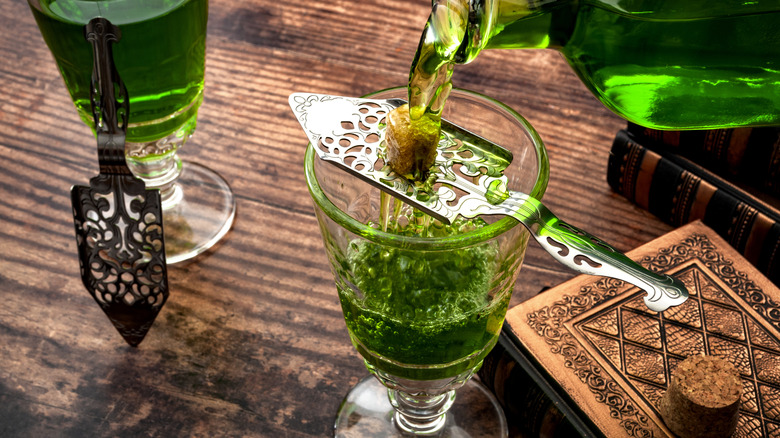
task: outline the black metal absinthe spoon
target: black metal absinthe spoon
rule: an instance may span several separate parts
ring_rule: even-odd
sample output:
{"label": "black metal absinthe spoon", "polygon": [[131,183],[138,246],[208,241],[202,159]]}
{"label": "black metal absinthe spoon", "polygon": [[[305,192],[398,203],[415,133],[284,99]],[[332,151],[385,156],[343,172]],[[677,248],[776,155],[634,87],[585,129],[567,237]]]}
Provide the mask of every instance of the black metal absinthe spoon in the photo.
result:
{"label": "black metal absinthe spoon", "polygon": [[90,94],[96,134],[100,173],[90,180],[90,186],[74,186],[71,191],[74,220],[82,281],[84,285],[128,344],[135,347],[143,340],[168,296],[167,270],[164,247],[161,200],[159,190],[147,190],[143,181],[135,177],[127,166],[125,156],[125,141],[129,110],[128,94],[114,64],[112,46],[121,39],[120,29],[105,18],[98,17],[92,19],[84,28],[85,39],[92,45],[94,58]]}

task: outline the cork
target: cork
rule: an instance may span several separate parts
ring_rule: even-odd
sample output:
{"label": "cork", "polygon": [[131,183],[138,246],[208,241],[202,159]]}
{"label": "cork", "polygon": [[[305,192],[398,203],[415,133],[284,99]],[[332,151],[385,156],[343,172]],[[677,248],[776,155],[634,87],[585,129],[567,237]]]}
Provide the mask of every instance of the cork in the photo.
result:
{"label": "cork", "polygon": [[688,357],[673,371],[669,387],[659,403],[659,410],[664,421],[671,431],[681,438],[697,437],[706,438],[730,437],[736,429],[739,416],[739,409],[742,387],[738,372],[732,364],[721,358],[714,356],[697,355]]}
{"label": "cork", "polygon": [[387,162],[396,173],[408,176],[424,176],[435,161],[440,132],[440,122],[433,116],[425,114],[413,122],[411,122],[408,103],[395,109],[389,113],[387,118],[386,145],[386,154]]}

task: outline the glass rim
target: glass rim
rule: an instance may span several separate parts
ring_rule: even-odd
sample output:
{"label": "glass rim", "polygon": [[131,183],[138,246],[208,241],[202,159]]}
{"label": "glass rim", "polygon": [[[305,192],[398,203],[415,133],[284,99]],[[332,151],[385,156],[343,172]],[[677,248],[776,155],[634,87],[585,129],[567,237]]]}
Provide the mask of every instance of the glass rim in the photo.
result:
{"label": "glass rim", "polygon": [[[442,250],[469,246],[489,240],[517,226],[523,226],[516,220],[507,216],[483,228],[452,236],[440,237],[426,237],[404,236],[376,229],[355,219],[337,207],[320,188],[315,172],[313,162],[318,158],[310,142],[306,149],[304,160],[304,173],[311,198],[319,208],[331,219],[344,228],[355,234],[379,244],[410,249]],[[450,95],[464,94],[500,108],[516,119],[529,135],[535,147],[538,171],[534,188],[527,194],[540,201],[546,190],[549,177],[549,162],[545,146],[541,138],[531,124],[515,110],[500,101],[477,92],[460,88],[452,88]],[[406,87],[390,87],[364,95],[362,98],[370,98],[389,91],[406,90]]]}

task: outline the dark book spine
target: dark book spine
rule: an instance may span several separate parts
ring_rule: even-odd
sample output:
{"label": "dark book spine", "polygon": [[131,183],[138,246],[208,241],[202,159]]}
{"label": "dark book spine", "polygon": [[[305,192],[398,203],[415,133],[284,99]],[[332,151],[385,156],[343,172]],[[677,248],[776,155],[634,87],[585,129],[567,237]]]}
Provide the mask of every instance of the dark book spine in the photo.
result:
{"label": "dark book spine", "polygon": [[780,196],[780,128],[774,127],[742,128],[686,131],[660,131],[629,123],[627,130],[637,142],[654,150],[664,150],[684,157],[716,174],[733,181],[745,184],[773,196]]}
{"label": "dark book spine", "polygon": [[666,151],[647,148],[636,140],[627,130],[621,130],[616,136],[610,154],[607,171],[607,180],[612,189],[672,226],[680,226],[699,219],[726,240],[775,284],[780,285],[780,213],[711,172],[684,158]]}
{"label": "dark book spine", "polygon": [[520,343],[512,334],[510,329],[505,328],[500,336],[498,343],[485,359],[478,373],[481,382],[494,394],[505,411],[511,437],[530,438],[534,437],[545,438],[604,438],[604,436],[592,422],[577,408],[575,403],[569,399],[566,393],[552,381],[548,374],[519,347]]}
{"label": "dark book spine", "polygon": [[485,359],[478,373],[480,379],[488,389],[492,391],[503,408],[512,436],[524,437],[574,437],[579,436],[572,431],[572,427],[548,396],[536,385],[530,377],[520,369],[509,354],[498,344]]}

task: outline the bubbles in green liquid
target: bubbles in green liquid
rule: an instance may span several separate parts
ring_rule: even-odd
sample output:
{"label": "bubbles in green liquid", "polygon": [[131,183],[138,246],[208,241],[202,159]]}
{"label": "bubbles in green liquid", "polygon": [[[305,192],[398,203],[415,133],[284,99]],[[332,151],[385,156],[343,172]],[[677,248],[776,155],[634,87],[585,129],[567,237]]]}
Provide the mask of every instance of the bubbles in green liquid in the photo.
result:
{"label": "bubbles in green liquid", "polygon": [[[441,378],[456,374],[477,365],[496,340],[502,324],[510,294],[506,293],[496,297],[492,291],[499,258],[497,243],[492,241],[469,247],[438,251],[427,251],[386,246],[362,239],[354,239],[348,247],[346,257],[350,287],[341,282],[339,292],[346,321],[354,342],[365,358],[376,367],[399,376],[414,379]],[[400,216],[403,226],[392,220],[387,230],[404,235],[455,235],[488,225],[483,220],[459,220],[451,225],[444,225],[417,211]],[[398,364],[415,365],[413,369]],[[441,364],[455,364],[442,369]],[[420,365],[436,366],[430,370]]]}

